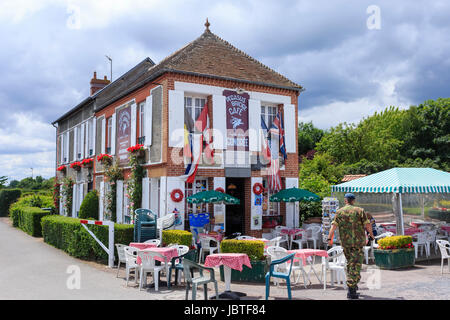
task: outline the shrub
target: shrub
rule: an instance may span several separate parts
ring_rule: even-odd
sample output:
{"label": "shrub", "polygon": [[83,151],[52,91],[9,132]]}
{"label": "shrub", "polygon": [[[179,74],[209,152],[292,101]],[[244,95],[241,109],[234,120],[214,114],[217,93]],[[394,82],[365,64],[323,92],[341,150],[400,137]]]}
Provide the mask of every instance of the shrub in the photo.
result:
{"label": "shrub", "polygon": [[[98,261],[106,264],[108,260],[108,255],[84,228],[80,223],[80,219],[73,218],[56,215],[44,217],[41,222],[42,226],[42,233],[45,242],[55,247],[64,251],[70,255],[80,259]],[[114,224],[114,242],[128,245],[133,239],[134,225]],[[107,246],[108,242],[108,227],[101,225],[86,225],[96,236],[101,242]],[[117,253],[115,249],[116,260],[117,258]]]}
{"label": "shrub", "polygon": [[380,249],[385,250],[395,249],[408,248],[413,248],[412,240],[412,236],[393,236],[391,237],[387,237],[379,240],[378,243]]}
{"label": "shrub", "polygon": [[262,241],[244,240],[222,240],[220,247],[222,253],[243,253],[247,254],[251,261],[263,260],[265,259],[264,252],[264,244]]}
{"label": "shrub", "polygon": [[191,247],[192,243],[192,237],[193,237],[192,233],[187,231],[181,230],[163,230],[162,235],[162,241],[163,245],[173,244],[184,245]]}
{"label": "shrub", "polygon": [[41,219],[45,216],[49,215],[50,213],[49,211],[45,211],[40,208],[34,207],[25,207],[18,204],[13,204],[10,209],[10,217],[13,223],[13,226],[22,230],[34,237],[42,237]]}
{"label": "shrub", "polygon": [[16,200],[20,198],[21,194],[21,190],[17,189],[5,189],[0,191],[0,216],[8,216],[9,211],[11,204],[15,202]]}
{"label": "shrub", "polygon": [[87,219],[91,218],[95,220],[98,220],[99,214],[99,199],[97,191],[94,190],[89,192],[83,200],[79,211],[79,218],[83,219]]}

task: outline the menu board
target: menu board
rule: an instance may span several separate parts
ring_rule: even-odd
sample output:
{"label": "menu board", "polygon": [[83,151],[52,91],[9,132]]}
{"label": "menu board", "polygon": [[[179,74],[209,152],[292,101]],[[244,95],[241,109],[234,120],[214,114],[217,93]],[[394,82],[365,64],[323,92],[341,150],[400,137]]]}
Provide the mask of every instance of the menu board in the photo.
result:
{"label": "menu board", "polygon": [[240,94],[234,91],[224,89],[223,94],[226,98],[226,106],[227,150],[236,151],[249,151],[249,134],[248,136],[249,122],[248,108],[249,102],[249,94],[246,93]]}
{"label": "menu board", "polygon": [[129,148],[131,144],[131,105],[129,104],[124,107],[120,109],[116,112],[117,116],[116,141],[116,153],[119,161],[119,165],[128,165],[128,155],[127,148]]}

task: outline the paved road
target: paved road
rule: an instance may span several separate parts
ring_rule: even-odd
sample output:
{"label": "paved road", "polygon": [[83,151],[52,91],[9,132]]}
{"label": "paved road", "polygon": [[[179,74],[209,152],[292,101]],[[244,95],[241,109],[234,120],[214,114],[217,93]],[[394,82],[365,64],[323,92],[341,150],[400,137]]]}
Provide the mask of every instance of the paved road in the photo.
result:
{"label": "paved road", "polygon": [[[0,299],[107,299],[120,300],[129,299],[178,300],[184,299],[185,286],[172,287],[169,291],[166,287],[160,287],[160,291],[156,292],[152,289],[140,291],[131,283],[129,287],[125,285],[123,268],[118,279],[116,276],[116,269],[112,270],[105,266],[76,259],[69,256],[65,253],[44,243],[41,238],[34,238],[17,229],[13,228],[7,218],[0,218]],[[380,285],[378,289],[369,289],[370,278],[376,279],[368,266],[364,266],[360,288],[361,298],[366,299],[439,299],[450,300],[450,273],[445,265],[445,275],[440,274],[440,260],[418,263],[414,268],[398,271],[380,271],[379,275]],[[292,295],[294,299],[346,299],[346,291],[341,286],[329,286],[325,292],[316,278],[312,275],[312,284],[306,290],[301,283],[293,285]],[[230,289],[247,293],[249,299],[264,299],[265,288],[263,284],[244,285],[232,282]],[[68,280],[74,277],[66,271],[73,265],[80,269],[80,289],[69,289],[67,285]],[[271,287],[271,299],[286,299],[287,294],[285,285]],[[196,299],[203,299],[203,293],[200,288]],[[223,291],[224,287],[223,282],[219,280],[219,291]],[[208,289],[208,295],[212,296],[212,284]],[[315,266],[320,276],[320,266]],[[217,273],[216,278],[221,279]]]}

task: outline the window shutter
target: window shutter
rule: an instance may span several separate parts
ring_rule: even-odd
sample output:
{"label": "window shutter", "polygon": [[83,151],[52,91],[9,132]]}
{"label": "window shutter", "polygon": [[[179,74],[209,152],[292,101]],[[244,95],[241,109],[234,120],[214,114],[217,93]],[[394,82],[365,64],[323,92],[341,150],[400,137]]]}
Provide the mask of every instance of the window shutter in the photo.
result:
{"label": "window shutter", "polygon": [[74,132],[73,149],[73,157],[72,161],[76,161],[77,159],[77,150],[78,146],[77,141],[78,131],[78,127],[76,127],[74,128]]}
{"label": "window shutter", "polygon": [[87,158],[90,156],[89,151],[90,144],[90,140],[91,136],[90,137],[89,131],[91,128],[91,123],[89,119],[85,124],[85,132],[84,157]]}
{"label": "window shutter", "polygon": [[99,220],[101,220],[101,222],[104,218],[104,197],[105,185],[104,181],[101,181],[100,184],[99,207]]}
{"label": "window shutter", "polygon": [[259,132],[261,127],[261,102],[258,100],[249,99],[249,151],[261,151],[260,136]]}
{"label": "window shutter", "polygon": [[213,95],[212,99],[213,117],[213,128],[215,136],[214,137],[214,149],[226,149],[226,138],[227,134],[226,125],[226,107],[225,96],[217,95]]}
{"label": "window shutter", "polygon": [[64,141],[65,141],[64,154],[65,152],[64,158],[65,156],[65,161],[63,162],[67,163],[70,162],[69,156],[70,138],[70,132],[68,131],[67,130],[66,135]]}
{"label": "window shutter", "polygon": [[143,178],[142,183],[142,208],[146,209],[150,209],[150,179],[146,177],[147,178]]}
{"label": "window shutter", "polygon": [[104,154],[106,153],[106,119],[105,116],[102,120],[101,127],[101,153]]}
{"label": "window shutter", "polygon": [[76,217],[76,211],[77,197],[77,193],[78,185],[76,184],[73,185],[72,203],[72,212],[71,216],[74,217]]}
{"label": "window shutter", "polygon": [[80,155],[81,153],[80,159],[84,159],[85,145],[85,131],[86,125],[87,124],[83,123],[80,128],[81,128],[80,141],[81,146],[80,147]]}
{"label": "window shutter", "polygon": [[136,116],[137,112],[137,108],[136,103],[133,103],[131,106],[131,137],[130,141],[131,145],[132,146],[136,145],[136,131],[137,125],[136,121],[137,117]]}
{"label": "window shutter", "polygon": [[146,98],[146,101],[144,109],[144,120],[145,126],[144,124],[145,133],[144,131],[145,139],[145,145],[147,146],[151,146],[152,144],[152,95],[151,95]]}
{"label": "window shutter", "polygon": [[95,155],[96,153],[96,133],[97,123],[97,119],[94,117],[92,121],[93,128],[92,129],[92,135],[91,140],[92,138],[92,155]]}
{"label": "window shutter", "polygon": [[116,115],[115,112],[112,116],[112,124],[111,137],[109,137],[110,141],[111,141],[110,146],[111,144],[111,155],[115,155],[116,151]]}
{"label": "window shutter", "polygon": [[60,159],[59,159],[61,164],[64,163],[64,155],[65,157],[64,150],[64,139],[65,135],[63,134],[61,134],[60,137]]}
{"label": "window shutter", "polygon": [[124,193],[123,186],[123,181],[121,180],[119,180],[115,183],[117,184],[116,205],[116,215],[117,223],[122,223],[123,221],[123,197]]}
{"label": "window shutter", "polygon": [[291,104],[284,104],[284,117],[285,135],[286,153],[296,153],[296,139],[298,123],[298,119],[295,116],[295,105]]}
{"label": "window shutter", "polygon": [[183,147],[184,135],[184,92],[182,91],[169,90],[169,147]]}

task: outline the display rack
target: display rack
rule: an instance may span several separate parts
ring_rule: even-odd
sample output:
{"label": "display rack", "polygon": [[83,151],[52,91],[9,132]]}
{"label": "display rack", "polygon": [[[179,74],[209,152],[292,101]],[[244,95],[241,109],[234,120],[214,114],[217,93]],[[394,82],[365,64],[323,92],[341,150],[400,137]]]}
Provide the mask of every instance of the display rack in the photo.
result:
{"label": "display rack", "polygon": [[[337,198],[327,197],[322,200],[322,231],[323,241],[324,243],[328,243],[327,239],[328,239],[329,232],[331,227],[331,223],[333,220],[335,216],[336,212],[339,208],[339,201]],[[338,238],[338,234],[337,230],[336,230],[333,242],[336,243]]]}

